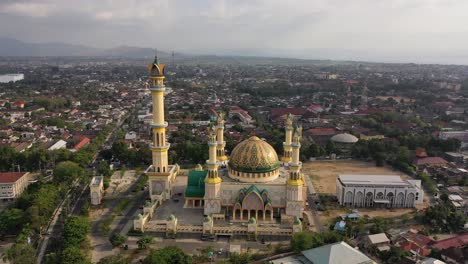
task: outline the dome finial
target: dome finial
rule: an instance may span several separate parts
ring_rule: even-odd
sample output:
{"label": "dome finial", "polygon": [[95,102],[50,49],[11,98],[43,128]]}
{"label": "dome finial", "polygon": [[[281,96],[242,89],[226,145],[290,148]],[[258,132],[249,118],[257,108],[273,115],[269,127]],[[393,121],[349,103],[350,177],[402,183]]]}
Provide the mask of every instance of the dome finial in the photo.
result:
{"label": "dome finial", "polygon": [[156,47],[155,53],[154,64],[158,64],[158,59],[157,57],[158,51]]}

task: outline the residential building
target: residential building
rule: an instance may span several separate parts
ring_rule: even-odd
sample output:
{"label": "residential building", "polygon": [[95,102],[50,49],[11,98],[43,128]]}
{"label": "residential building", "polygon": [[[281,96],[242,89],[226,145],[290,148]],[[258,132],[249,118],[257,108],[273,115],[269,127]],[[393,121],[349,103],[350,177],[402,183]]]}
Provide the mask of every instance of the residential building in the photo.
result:
{"label": "residential building", "polygon": [[18,197],[27,187],[29,183],[29,172],[5,172],[0,174],[0,200],[12,200]]}

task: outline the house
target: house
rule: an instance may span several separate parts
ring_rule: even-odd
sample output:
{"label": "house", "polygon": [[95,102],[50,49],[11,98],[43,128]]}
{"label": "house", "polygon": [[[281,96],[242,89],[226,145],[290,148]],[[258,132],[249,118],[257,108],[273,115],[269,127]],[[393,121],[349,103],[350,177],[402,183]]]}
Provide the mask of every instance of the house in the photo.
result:
{"label": "house", "polygon": [[418,148],[420,149],[416,149],[415,152],[415,156],[418,158],[424,158],[428,157],[426,150],[424,149]]}
{"label": "house", "polygon": [[431,251],[430,246],[433,241],[432,239],[422,234],[419,234],[415,229],[411,229],[396,239],[395,244],[399,247],[404,251],[409,252],[415,255],[424,256],[428,256]]}
{"label": "house", "polygon": [[374,261],[358,250],[352,247],[345,242],[341,241],[336,243],[325,245],[320,247],[302,251],[305,261],[309,261],[302,263],[319,264],[340,264],[344,263],[349,264],[371,264],[375,263]]}
{"label": "house", "polygon": [[270,120],[271,120],[276,123],[283,123],[286,118],[287,114],[293,114],[296,119],[300,119],[307,111],[307,109],[303,108],[275,108],[270,110]]}
{"label": "house", "polygon": [[390,250],[390,241],[386,235],[385,233],[381,233],[377,234],[369,235],[366,237],[366,242],[365,242],[368,246],[372,246],[377,248],[380,251],[386,251]]}
{"label": "house", "polygon": [[325,110],[319,105],[309,105],[311,106],[307,107],[307,110],[311,112],[318,113],[322,112]]}
{"label": "house", "polygon": [[416,160],[416,164],[418,167],[421,166],[442,166],[447,164],[448,162],[444,159],[440,157],[426,157],[424,158],[419,158]]}
{"label": "house", "polygon": [[437,259],[431,258],[427,258],[421,261],[418,261],[417,264],[444,264],[446,263],[442,261]]}
{"label": "house", "polygon": [[80,150],[80,149],[88,144],[89,144],[90,140],[88,137],[84,136],[76,136],[73,138],[78,139],[78,141],[73,147],[72,151],[76,151]]}
{"label": "house", "polygon": [[48,146],[47,150],[52,150],[65,149],[67,144],[67,142],[61,139],[58,140],[50,142],[52,143]]}
{"label": "house", "polygon": [[26,189],[29,184],[30,176],[29,172],[5,172],[0,174],[0,200],[12,200],[16,198]]}
{"label": "house", "polygon": [[19,101],[14,102],[12,106],[15,108],[24,108],[25,104],[25,101],[21,100],[17,100]]}
{"label": "house", "polygon": [[464,233],[466,234],[460,234],[454,237],[442,240],[436,241],[436,242],[432,244],[432,247],[437,249],[442,250],[450,248],[466,248],[468,245],[468,233]]}
{"label": "house", "polygon": [[248,112],[238,107],[235,107],[230,110],[228,115],[230,119],[231,118],[236,117],[240,119],[245,125],[248,125],[252,123],[253,122],[253,118],[248,114]]}

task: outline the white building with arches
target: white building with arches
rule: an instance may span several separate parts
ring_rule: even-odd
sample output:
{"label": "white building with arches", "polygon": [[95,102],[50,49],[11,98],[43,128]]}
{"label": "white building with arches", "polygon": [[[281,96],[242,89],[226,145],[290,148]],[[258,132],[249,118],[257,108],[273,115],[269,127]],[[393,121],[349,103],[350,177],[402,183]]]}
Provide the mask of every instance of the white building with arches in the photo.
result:
{"label": "white building with arches", "polygon": [[364,208],[411,208],[423,202],[423,197],[424,193],[421,184],[421,180],[406,180],[397,175],[364,175],[342,174],[337,176],[336,185],[336,194],[340,205],[347,207]]}

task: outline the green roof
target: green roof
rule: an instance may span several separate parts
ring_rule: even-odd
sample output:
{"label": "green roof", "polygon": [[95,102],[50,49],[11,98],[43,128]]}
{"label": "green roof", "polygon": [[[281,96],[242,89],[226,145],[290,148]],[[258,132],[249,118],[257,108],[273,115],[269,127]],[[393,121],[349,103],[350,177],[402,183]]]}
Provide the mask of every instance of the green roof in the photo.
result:
{"label": "green roof", "polygon": [[271,200],[268,196],[266,200],[265,201],[263,195],[265,192],[268,193],[266,189],[261,190],[255,185],[251,185],[249,188],[245,187],[240,190],[240,192],[242,192],[245,194],[243,196],[239,195],[237,198],[237,202],[242,205],[242,201],[249,193],[254,192],[258,194],[264,201],[264,206],[269,203],[271,204]]}
{"label": "green roof", "polygon": [[206,176],[208,172],[207,170],[198,171],[192,170],[190,170],[188,176],[188,180],[187,187],[185,192],[185,196],[188,197],[197,197],[201,198],[204,197],[205,191],[205,183],[204,181]]}

